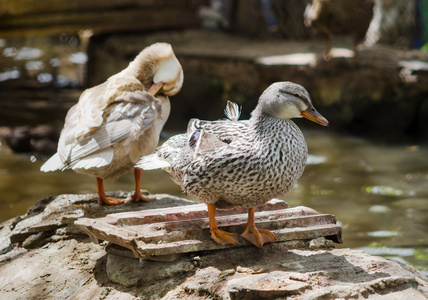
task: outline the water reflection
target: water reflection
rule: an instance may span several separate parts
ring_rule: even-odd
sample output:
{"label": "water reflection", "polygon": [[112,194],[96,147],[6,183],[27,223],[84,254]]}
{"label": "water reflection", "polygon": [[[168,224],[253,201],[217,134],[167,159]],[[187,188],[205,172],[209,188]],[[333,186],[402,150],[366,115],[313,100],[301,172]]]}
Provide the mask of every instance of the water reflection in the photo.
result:
{"label": "water reflection", "polygon": [[21,87],[44,87],[48,86],[57,87],[80,87],[83,83],[83,69],[85,68],[88,58],[86,52],[82,51],[86,48],[86,37],[82,34],[82,39],[76,35],[62,34],[58,36],[42,36],[30,38],[20,37],[4,39],[0,39],[0,58],[2,61],[0,68],[0,82],[10,81],[9,84],[15,84]]}
{"label": "water reflection", "polygon": [[15,47],[8,47],[3,50],[3,56],[6,57],[13,57],[15,61],[16,59],[17,61],[22,60],[28,60],[37,59],[41,57],[43,53],[40,49],[36,48],[28,47],[17,48]]}
{"label": "water reflection", "polygon": [[20,77],[20,71],[16,69],[11,69],[13,70],[9,70],[0,73],[0,82],[10,80],[16,79]]}
{"label": "water reflection", "polygon": [[[360,248],[389,257],[399,257],[423,270],[428,270],[428,259],[426,252],[428,245],[428,147],[424,146],[417,147],[409,145],[397,146],[381,146],[372,144],[360,139],[332,134],[326,131],[306,131],[305,133],[311,155],[307,168],[299,183],[285,199],[292,206],[303,205],[311,207],[322,213],[330,213],[336,215],[344,230],[344,244],[338,247]],[[38,170],[45,160],[29,155],[19,155],[13,154],[3,147],[0,153],[0,203],[4,205],[0,213],[0,221],[22,214],[37,200],[48,195],[67,193],[96,193],[96,179],[70,171],[49,173],[42,173]],[[165,172],[159,171],[143,171],[142,186],[153,193],[166,193],[182,196],[180,188],[173,183]],[[106,191],[122,190],[132,191],[134,186],[132,173],[113,181],[106,181]]]}

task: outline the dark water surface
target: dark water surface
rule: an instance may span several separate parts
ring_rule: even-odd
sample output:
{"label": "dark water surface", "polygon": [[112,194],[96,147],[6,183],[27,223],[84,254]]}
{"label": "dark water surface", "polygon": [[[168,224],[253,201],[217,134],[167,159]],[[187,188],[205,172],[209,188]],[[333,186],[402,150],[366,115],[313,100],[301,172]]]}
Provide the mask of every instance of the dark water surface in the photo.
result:
{"label": "dark water surface", "polygon": [[[362,248],[370,254],[386,256],[409,263],[428,275],[428,145],[407,145],[385,146],[373,144],[362,139],[332,134],[327,129],[319,131],[304,130],[310,153],[309,164],[298,184],[284,199],[292,206],[304,205],[313,208],[319,212],[335,214],[343,228],[344,244],[337,247]],[[39,199],[49,195],[69,193],[96,193],[96,182],[94,178],[69,171],[49,173],[42,173],[38,170],[45,160],[29,155],[16,155],[3,146],[0,150],[0,203],[3,207],[0,211],[0,222],[22,214]],[[142,187],[153,193],[166,193],[185,197],[164,171],[145,171],[142,178]],[[114,181],[105,181],[106,191],[126,190],[131,192],[134,188],[133,176],[131,173]]]}

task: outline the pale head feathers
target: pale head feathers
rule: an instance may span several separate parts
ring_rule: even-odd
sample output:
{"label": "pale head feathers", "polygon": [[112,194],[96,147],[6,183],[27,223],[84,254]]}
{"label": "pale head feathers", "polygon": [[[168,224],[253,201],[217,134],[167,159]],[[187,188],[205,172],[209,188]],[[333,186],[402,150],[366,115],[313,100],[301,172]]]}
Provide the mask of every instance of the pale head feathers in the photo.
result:
{"label": "pale head feathers", "polygon": [[159,92],[168,96],[175,95],[180,90],[183,83],[183,73],[182,68],[174,53],[170,44],[164,43],[156,43],[143,49],[129,65],[127,69],[128,74],[135,77],[142,82],[148,90],[153,83],[165,82],[163,87]]}
{"label": "pale head feathers", "polygon": [[266,115],[277,118],[283,119],[300,118],[302,117],[301,113],[310,107],[312,107],[312,105],[309,93],[301,85],[290,82],[276,82],[269,86],[260,97],[257,107],[252,113],[253,118],[262,115]]}

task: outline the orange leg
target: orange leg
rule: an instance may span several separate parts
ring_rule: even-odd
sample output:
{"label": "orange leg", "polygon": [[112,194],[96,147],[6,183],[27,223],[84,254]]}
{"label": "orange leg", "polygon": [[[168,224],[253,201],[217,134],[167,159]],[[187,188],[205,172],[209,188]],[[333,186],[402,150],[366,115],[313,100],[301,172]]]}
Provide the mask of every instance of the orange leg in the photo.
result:
{"label": "orange leg", "polygon": [[141,194],[140,185],[141,176],[142,170],[139,168],[134,168],[135,186],[135,191],[132,197],[131,196],[131,201],[141,201],[146,202],[151,201],[156,199],[155,197],[151,196],[144,196]]}
{"label": "orange leg", "polygon": [[123,203],[126,200],[122,199],[114,198],[110,197],[106,197],[106,195],[103,183],[103,179],[98,177],[97,178],[97,187],[98,199],[98,203],[101,205],[115,205]]}
{"label": "orange leg", "polygon": [[223,231],[219,230],[218,227],[217,223],[215,219],[215,215],[216,209],[215,205],[211,204],[207,204],[208,209],[209,223],[210,227],[211,237],[216,243],[223,245],[229,244],[238,245],[238,239],[236,235],[236,234]]}
{"label": "orange leg", "polygon": [[257,229],[255,225],[255,218],[254,214],[255,212],[255,208],[249,208],[248,213],[248,218],[247,227],[245,231],[240,235],[250,242],[258,247],[262,247],[264,243],[271,242],[275,241],[275,235],[271,232],[267,230]]}

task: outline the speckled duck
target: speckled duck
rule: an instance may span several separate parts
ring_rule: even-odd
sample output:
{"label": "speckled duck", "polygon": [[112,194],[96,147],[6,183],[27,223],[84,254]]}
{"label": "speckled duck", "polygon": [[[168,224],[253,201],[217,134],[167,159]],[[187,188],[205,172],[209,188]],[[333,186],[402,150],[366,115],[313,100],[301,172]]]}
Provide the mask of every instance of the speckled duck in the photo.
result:
{"label": "speckled duck", "polygon": [[269,86],[262,94],[249,120],[238,122],[239,112],[238,106],[228,102],[226,113],[230,120],[208,121],[190,120],[187,133],[174,136],[169,139],[153,154],[142,158],[135,166],[145,170],[162,168],[172,175],[173,180],[180,185],[185,193],[197,197],[208,206],[210,230],[212,239],[219,244],[238,244],[238,237],[234,234],[219,230],[215,218],[216,208],[224,209],[238,207],[248,207],[248,218],[247,227],[241,236],[260,248],[264,243],[275,241],[273,232],[256,228],[254,216],[255,208],[276,197],[283,196],[292,188],[303,173],[307,157],[307,146],[302,132],[291,119],[304,117],[324,126],[328,126],[328,121],[317,112],[313,106],[308,92],[300,85],[290,82],[278,82]]}

